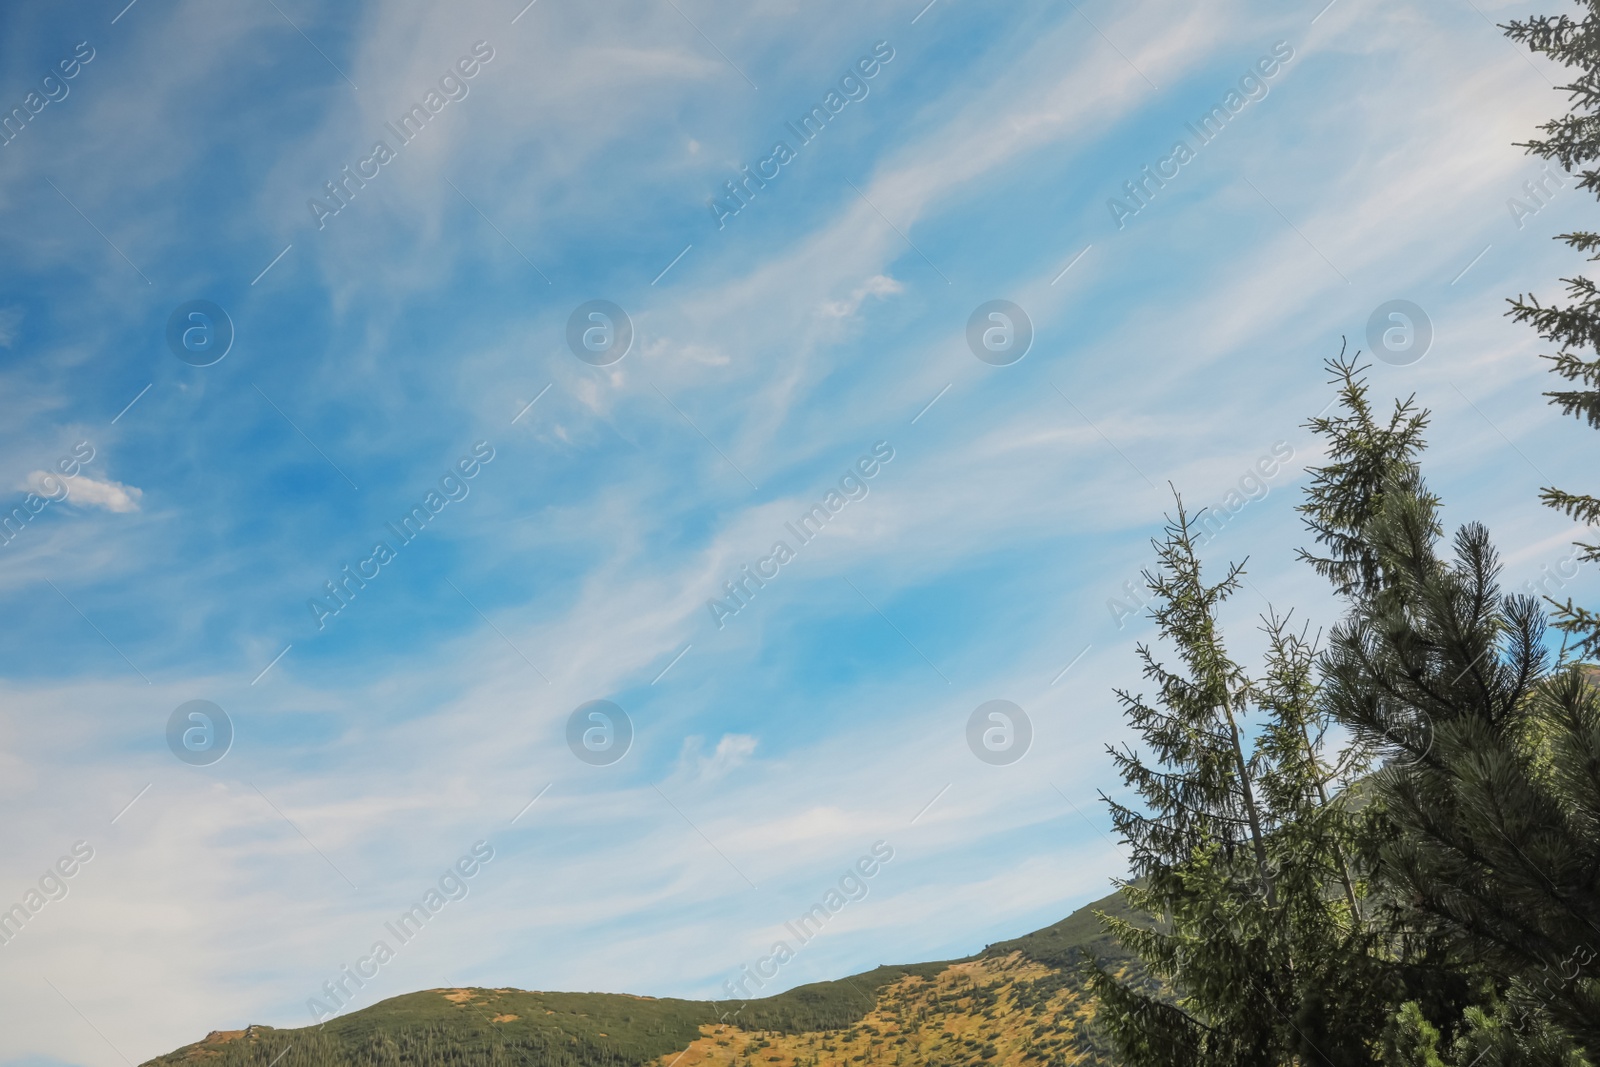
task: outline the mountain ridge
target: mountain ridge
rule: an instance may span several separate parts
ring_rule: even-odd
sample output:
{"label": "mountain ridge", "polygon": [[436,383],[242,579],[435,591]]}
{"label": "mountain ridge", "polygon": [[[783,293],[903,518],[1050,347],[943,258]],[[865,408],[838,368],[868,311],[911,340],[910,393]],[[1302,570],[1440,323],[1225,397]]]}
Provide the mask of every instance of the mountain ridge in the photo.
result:
{"label": "mountain ridge", "polygon": [[815,982],[742,1003],[647,997],[634,994],[547,992],[485,987],[431,989],[402,994],[314,1026],[286,1030],[262,1025],[212,1032],[201,1040],[145,1062],[144,1067],[532,1067],[852,1067],[862,1064],[1022,1067],[1095,1067],[1112,1064],[1107,1048],[1092,1028],[1093,1004],[1086,981],[1091,959],[1122,975],[1138,972],[1137,963],[1103,927],[1095,912],[1132,916],[1115,892],[1047,926],[957,959],[880,967],[834,980]]}

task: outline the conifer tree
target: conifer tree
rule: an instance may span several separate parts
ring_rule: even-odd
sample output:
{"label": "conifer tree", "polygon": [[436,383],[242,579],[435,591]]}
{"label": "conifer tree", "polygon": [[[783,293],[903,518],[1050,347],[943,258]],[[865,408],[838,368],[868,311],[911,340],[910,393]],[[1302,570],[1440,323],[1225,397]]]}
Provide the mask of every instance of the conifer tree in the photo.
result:
{"label": "conifer tree", "polygon": [[[1363,742],[1390,757],[1369,781],[1392,831],[1376,850],[1370,876],[1391,905],[1399,933],[1444,944],[1450,965],[1478,979],[1484,1007],[1464,1022],[1486,1067],[1498,1062],[1561,1062],[1574,1051],[1600,1063],[1600,970],[1585,948],[1600,940],[1600,695],[1574,666],[1552,673],[1543,640],[1547,624],[1534,599],[1500,594],[1496,553],[1483,526],[1469,523],[1456,533],[1450,558],[1440,558],[1436,503],[1418,481],[1394,477],[1364,537],[1386,583],[1377,594],[1357,603],[1350,619],[1334,630],[1324,665],[1329,710]],[[1504,1033],[1500,1059],[1488,1037],[1494,1013],[1530,1038]],[[1536,1059],[1540,1044],[1562,1060]],[[1556,968],[1562,981],[1544,980]]]}
{"label": "conifer tree", "polygon": [[1319,567],[1351,606],[1322,660],[1325,710],[1352,732],[1352,750],[1378,754],[1384,761],[1361,785],[1370,799],[1361,866],[1369,875],[1379,928],[1396,953],[1409,1001],[1397,1006],[1386,1035],[1386,1061],[1398,1064],[1595,1064],[1600,992],[1589,949],[1600,928],[1600,695],[1571,665],[1551,665],[1543,643],[1546,623],[1534,600],[1500,594],[1496,555],[1485,528],[1470,523],[1455,534],[1452,558],[1440,558],[1439,500],[1427,489],[1418,465],[1427,413],[1402,400],[1383,426],[1368,403],[1363,368],[1342,357],[1330,363],[1343,405],[1340,416],[1311,423],[1328,440],[1329,465],[1315,470],[1302,512],[1318,541],[1332,550]]}
{"label": "conifer tree", "polygon": [[[1363,742],[1386,750],[1392,758],[1374,779],[1375,794],[1392,831],[1373,857],[1372,876],[1401,930],[1443,943],[1457,972],[1474,980],[1478,1003],[1454,1018],[1405,1004],[1390,1031],[1390,1057],[1397,1064],[1600,1064],[1600,693],[1563,651],[1552,668],[1544,645],[1546,621],[1534,601],[1499,593],[1495,553],[1484,528],[1468,524],[1455,535],[1453,559],[1440,559],[1436,505],[1414,468],[1393,470],[1367,528],[1350,531],[1382,580],[1360,592],[1352,619],[1335,636],[1328,661],[1330,706]],[[1580,0],[1580,17],[1542,16],[1504,26],[1510,38],[1574,70],[1568,114],[1546,124],[1526,149],[1579,174],[1578,188],[1600,195],[1600,0]],[[1545,305],[1532,295],[1512,300],[1510,314],[1556,346],[1551,370],[1571,386],[1545,394],[1564,413],[1600,425],[1600,292],[1588,278],[1566,278],[1567,304]],[[1556,626],[1577,638],[1581,653],[1600,653],[1600,615],[1569,600],[1556,606]],[[1546,486],[1543,502],[1592,527],[1600,522],[1600,498]],[[1557,236],[1575,250],[1600,260],[1600,234],[1582,231]],[[1579,542],[1584,560],[1600,561],[1600,544]]]}
{"label": "conifer tree", "polygon": [[1343,350],[1324,364],[1338,390],[1336,412],[1309,420],[1306,427],[1325,440],[1329,462],[1312,470],[1305,502],[1297,508],[1327,555],[1300,549],[1297,556],[1330,582],[1341,597],[1368,598],[1382,587],[1380,562],[1364,535],[1367,523],[1376,512],[1391,481],[1398,479],[1409,484],[1417,468],[1417,458],[1426,447],[1424,436],[1430,413],[1415,406],[1414,397],[1396,403],[1386,422],[1379,419],[1369,399],[1364,367]]}
{"label": "conifer tree", "polygon": [[[1528,151],[1578,173],[1578,188],[1600,196],[1600,0],[1580,0],[1581,18],[1541,16],[1503,26],[1509,38],[1576,71],[1573,81],[1557,88],[1569,94],[1569,113],[1539,127],[1544,136],[1523,144]],[[1553,373],[1572,386],[1545,393],[1555,407],[1600,429],[1600,290],[1589,278],[1575,276],[1564,279],[1568,303],[1545,305],[1533,294],[1513,299],[1509,314],[1517,321],[1529,323],[1556,351],[1547,355]],[[1578,638],[1580,650],[1591,656],[1600,653],[1600,615],[1569,600],[1556,607],[1557,626]],[[1545,486],[1540,495],[1543,502],[1592,528],[1600,525],[1600,497]],[[1600,234],[1576,230],[1556,237],[1593,261],[1600,260]],[[1600,542],[1578,542],[1581,560],[1600,562]]]}
{"label": "conifer tree", "polygon": [[1107,799],[1117,831],[1130,846],[1132,878],[1122,886],[1130,905],[1161,920],[1153,930],[1103,915],[1120,940],[1177,993],[1175,1002],[1097,970],[1093,982],[1101,1003],[1098,1017],[1128,1067],[1171,1065],[1367,1064],[1378,1062],[1370,1035],[1381,1029],[1388,1010],[1387,980],[1359,914],[1360,875],[1345,861],[1352,819],[1328,794],[1339,774],[1322,756],[1311,643],[1276,616],[1266,620],[1270,648],[1261,680],[1252,680],[1227,651],[1217,613],[1242,580],[1242,567],[1232,565],[1219,583],[1206,584],[1189,517],[1180,500],[1162,539],[1154,542],[1159,565],[1143,576],[1153,595],[1150,614],[1180,663],[1169,669],[1147,645],[1137,648],[1146,676],[1158,689],[1154,702],[1121,690],[1117,696],[1146,751],[1111,750],[1120,775],[1142,800],[1141,810]]}

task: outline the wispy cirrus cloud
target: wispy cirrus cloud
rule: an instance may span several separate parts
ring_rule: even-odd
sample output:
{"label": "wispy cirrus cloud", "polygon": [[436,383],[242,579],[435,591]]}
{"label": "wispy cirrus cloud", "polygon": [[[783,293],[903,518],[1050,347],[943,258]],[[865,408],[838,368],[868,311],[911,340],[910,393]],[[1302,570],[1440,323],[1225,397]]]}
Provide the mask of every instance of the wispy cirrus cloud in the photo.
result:
{"label": "wispy cirrus cloud", "polygon": [[[1318,364],[1384,300],[1404,295],[1434,316],[1436,349],[1414,368],[1376,367],[1375,386],[1436,408],[1433,480],[1461,515],[1494,515],[1514,561],[1566,530],[1527,506],[1542,476],[1578,479],[1581,460],[1543,410],[1536,353],[1496,304],[1564,270],[1545,236],[1571,226],[1579,200],[1557,201],[1517,231],[1504,212],[1526,162],[1511,143],[1558,104],[1545,83],[1474,11],[1344,0],[1325,14],[1237,1],[992,11],[947,4],[903,10],[629,2],[614,6],[511,5],[293,7],[248,9],[135,5],[118,22],[14,4],[0,40],[29,62],[92,35],[100,58],[58,115],[0,154],[8,301],[0,463],[35,493],[61,439],[103,441],[118,475],[69,482],[78,521],[38,522],[0,557],[0,596],[21,625],[4,651],[0,790],[16,812],[0,875],[21,886],[71,840],[93,839],[105,860],[10,947],[0,979],[6,1066],[44,1055],[121,1063],[36,974],[44,973],[135,1063],[220,1027],[308,1022],[303,998],[431,873],[479,836],[496,843],[496,865],[366,995],[461,982],[706,996],[870,839],[891,840],[898,858],[867,901],[784,975],[798,983],[889,961],[956,955],[1059,918],[1120,872],[1094,794],[1110,777],[1100,747],[1123,736],[1109,689],[1132,679],[1138,619],[1119,630],[1104,605],[1146,563],[1171,479],[1194,501],[1213,501],[1272,441],[1292,435],[1328,399]],[[849,59],[880,37],[898,50],[849,124],[833,125],[735,227],[717,232],[703,201]],[[1294,67],[1121,233],[1104,202],[1278,38],[1297,49]],[[463,98],[319,233],[305,200],[480,37],[497,55]],[[723,632],[704,605],[877,439],[894,444],[895,463]],[[483,438],[500,456],[378,582],[350,583],[337,632],[317,634],[304,601]],[[1321,589],[1299,573],[1291,475],[1216,539],[1217,559],[1251,557],[1252,591],[1230,605],[1245,636],[1268,597],[1328,615]],[[234,351],[208,369],[173,360],[160,333],[173,306],[200,295],[226,306],[238,330]],[[974,761],[961,734],[973,706],[1002,696],[1034,716],[1036,746],[1012,768]],[[978,363],[963,338],[972,308],[998,296],[1024,305],[1037,328],[1034,349],[1012,368]],[[578,764],[563,741],[572,708],[603,695],[634,717],[635,748],[611,768]],[[236,720],[235,749],[209,769],[174,761],[162,734],[174,707],[213,699]],[[612,368],[579,363],[565,345],[571,309],[601,297],[628,309],[637,347]]]}
{"label": "wispy cirrus cloud", "polygon": [[26,478],[20,488],[49,499],[62,499],[81,507],[96,508],[115,513],[129,513],[139,510],[139,502],[143,495],[143,489],[111,480],[98,480],[82,472],[68,480],[48,471],[33,471]]}

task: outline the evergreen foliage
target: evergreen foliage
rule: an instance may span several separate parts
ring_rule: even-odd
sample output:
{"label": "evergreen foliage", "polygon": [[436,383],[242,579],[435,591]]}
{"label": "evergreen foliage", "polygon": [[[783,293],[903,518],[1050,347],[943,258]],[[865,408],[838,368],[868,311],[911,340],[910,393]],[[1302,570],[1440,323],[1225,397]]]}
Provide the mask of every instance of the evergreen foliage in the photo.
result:
{"label": "evergreen foliage", "polygon": [[[1157,929],[1131,929],[1108,917],[1108,926],[1172,991],[1152,993],[1097,975],[1103,1021],[1128,1067],[1178,1062],[1199,1064],[1592,1065],[1600,1061],[1600,887],[1600,694],[1584,670],[1546,649],[1547,622],[1536,600],[1501,593],[1498,560],[1486,528],[1469,522],[1448,541],[1419,465],[1428,415],[1407,398],[1381,419],[1370,401],[1363,368],[1342,353],[1330,363],[1340,410],[1309,425],[1326,439],[1328,463],[1314,470],[1301,512],[1322,554],[1300,553],[1341,594],[1348,613],[1321,654],[1281,617],[1268,615],[1266,669],[1252,680],[1223,646],[1217,611],[1243,578],[1235,565],[1215,585],[1204,582],[1183,504],[1156,547],[1152,617],[1181,665],[1171,670],[1143,645],[1137,651],[1157,698],[1117,695],[1144,748],[1111,753],[1120,775],[1143,802],[1140,811],[1109,800],[1114,823],[1132,850],[1128,902],[1164,920]],[[1341,726],[1338,763],[1322,755],[1329,725]]]}
{"label": "evergreen foliage", "polygon": [[[1600,1062],[1600,972],[1581,960],[1600,932],[1600,697],[1576,666],[1550,673],[1545,619],[1534,600],[1500,593],[1496,553],[1483,526],[1469,523],[1456,533],[1449,558],[1440,558],[1436,503],[1417,483],[1396,478],[1368,528],[1367,538],[1387,585],[1355,604],[1351,617],[1334,630],[1325,663],[1328,710],[1362,742],[1387,757],[1368,781],[1389,829],[1369,859],[1396,936],[1410,943],[1443,948],[1442,965],[1476,985],[1483,1004],[1464,1020],[1468,1029],[1486,1034],[1493,1014]],[[1533,1056],[1533,1046],[1507,1036],[1517,1056]],[[1572,975],[1554,983],[1539,981],[1552,967]],[[1485,1066],[1496,1062],[1491,1042],[1481,1042]],[[1454,1028],[1457,1019],[1430,1020]]]}
{"label": "evergreen foliage", "polygon": [[[1569,94],[1569,112],[1539,127],[1544,135],[1522,145],[1531,153],[1560,164],[1566,171],[1579,173],[1578,187],[1600,196],[1600,0],[1580,0],[1581,18],[1543,15],[1503,26],[1509,38],[1577,72],[1572,81],[1557,88]],[[1556,346],[1556,352],[1543,356],[1552,362],[1551,371],[1573,387],[1546,392],[1553,406],[1600,429],[1600,290],[1589,278],[1575,276],[1563,279],[1568,303],[1547,305],[1531,294],[1512,299],[1509,314],[1517,321],[1531,324],[1543,340]],[[1583,653],[1593,656],[1600,652],[1600,615],[1569,600],[1556,607],[1556,625],[1578,639]],[[1545,486],[1540,495],[1545,504],[1592,528],[1600,524],[1600,497]],[[1600,234],[1579,230],[1556,237],[1593,261],[1600,260]],[[1600,542],[1579,542],[1581,559],[1600,562]]]}
{"label": "evergreen foliage", "polygon": [[1342,349],[1340,355],[1324,364],[1338,389],[1335,413],[1310,419],[1305,426],[1324,439],[1329,462],[1312,470],[1305,502],[1297,508],[1326,556],[1301,548],[1297,554],[1344,597],[1368,597],[1381,587],[1380,561],[1364,535],[1366,525],[1378,509],[1389,486],[1398,480],[1416,490],[1417,459],[1426,446],[1424,436],[1430,413],[1416,408],[1413,397],[1396,403],[1386,422],[1375,414],[1362,367]]}
{"label": "evergreen foliage", "polygon": [[1368,1064],[1377,1062],[1364,1036],[1383,1026],[1392,976],[1372,950],[1372,935],[1360,914],[1365,885],[1351,863],[1359,817],[1342,802],[1350,766],[1331,765],[1322,752],[1326,720],[1318,705],[1313,643],[1276,615],[1263,620],[1269,648],[1260,678],[1251,678],[1226,650],[1217,611],[1243,580],[1242,566],[1234,565],[1213,585],[1204,581],[1190,519],[1180,499],[1162,540],[1154,542],[1159,566],[1144,577],[1153,594],[1151,616],[1180,663],[1169,669],[1147,645],[1138,648],[1145,676],[1158,690],[1153,702],[1120,690],[1117,695],[1145,750],[1110,750],[1120,775],[1143,802],[1141,811],[1107,798],[1115,827],[1130,847],[1132,880],[1122,885],[1128,904],[1163,921],[1157,928],[1137,928],[1110,915],[1104,918],[1119,940],[1176,990],[1176,997],[1131,986],[1102,971],[1094,979],[1102,1003],[1099,1018],[1127,1067],[1166,1065]]}

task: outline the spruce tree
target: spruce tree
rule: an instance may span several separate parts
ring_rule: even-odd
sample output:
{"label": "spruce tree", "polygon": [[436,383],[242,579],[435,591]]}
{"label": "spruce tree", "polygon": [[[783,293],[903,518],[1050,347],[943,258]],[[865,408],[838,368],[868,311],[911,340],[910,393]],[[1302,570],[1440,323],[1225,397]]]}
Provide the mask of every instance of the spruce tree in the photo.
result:
{"label": "spruce tree", "polygon": [[1383,585],[1379,560],[1364,533],[1392,481],[1409,482],[1417,468],[1417,460],[1426,446],[1424,435],[1430,413],[1417,408],[1413,397],[1396,402],[1386,421],[1378,417],[1370,400],[1365,368],[1342,348],[1339,356],[1324,363],[1337,390],[1335,412],[1310,419],[1305,426],[1324,439],[1328,460],[1324,466],[1312,469],[1305,502],[1297,508],[1325,555],[1302,548],[1297,555],[1331,583],[1340,596],[1361,599],[1376,593]]}
{"label": "spruce tree", "polygon": [[[1120,938],[1176,993],[1164,999],[1097,974],[1102,1020],[1128,1064],[1422,1064],[1466,1054],[1487,1056],[1496,1042],[1521,1054],[1576,1055],[1576,1047],[1549,1011],[1528,1005],[1526,988],[1465,950],[1458,930],[1427,909],[1428,896],[1454,902],[1456,870],[1441,866],[1427,821],[1449,808],[1418,783],[1436,755],[1435,709],[1385,695],[1368,659],[1386,640],[1439,674],[1457,659],[1460,688],[1487,671],[1500,680],[1502,705],[1515,707],[1544,694],[1540,649],[1526,637],[1538,624],[1523,611],[1520,641],[1493,655],[1507,627],[1492,611],[1492,551],[1482,530],[1469,527],[1461,548],[1477,566],[1443,564],[1432,555],[1441,525],[1418,464],[1429,415],[1408,398],[1381,418],[1370,399],[1363,367],[1342,353],[1329,363],[1341,408],[1309,425],[1327,440],[1327,464],[1314,470],[1302,512],[1318,546],[1300,555],[1333,583],[1353,614],[1321,658],[1305,630],[1268,616],[1266,671],[1251,681],[1223,645],[1216,611],[1241,580],[1236,566],[1215,586],[1204,583],[1183,506],[1157,547],[1159,567],[1145,578],[1155,596],[1152,616],[1183,664],[1171,671],[1141,645],[1146,676],[1159,685],[1156,702],[1118,693],[1154,764],[1130,750],[1112,753],[1124,780],[1143,799],[1143,811],[1112,803],[1113,820],[1134,851],[1129,902],[1162,920],[1154,930],[1112,922]],[[1334,717],[1349,734],[1337,740],[1338,761],[1326,757],[1324,739]],[[1439,636],[1441,604],[1455,611],[1451,642]],[[1420,663],[1404,660],[1393,672],[1416,684]],[[1377,754],[1389,761],[1374,772],[1368,760]]]}
{"label": "spruce tree", "polygon": [[1110,750],[1120,775],[1143,803],[1139,809],[1106,798],[1115,827],[1131,849],[1131,878],[1122,889],[1131,906],[1160,920],[1154,929],[1102,915],[1123,943],[1177,994],[1167,998],[1098,970],[1092,979],[1101,1003],[1097,1018],[1128,1067],[1167,1065],[1370,1064],[1378,1061],[1369,1035],[1382,1028],[1390,998],[1358,905],[1365,886],[1348,861],[1353,816],[1329,796],[1341,784],[1323,756],[1311,642],[1274,616],[1265,621],[1270,648],[1261,679],[1252,679],[1227,651],[1217,613],[1243,579],[1237,564],[1213,585],[1204,581],[1191,519],[1180,501],[1156,548],[1157,567],[1143,576],[1153,595],[1150,613],[1179,662],[1169,669],[1147,645],[1138,646],[1144,674],[1158,689],[1153,701],[1118,690],[1118,697],[1145,750]]}

